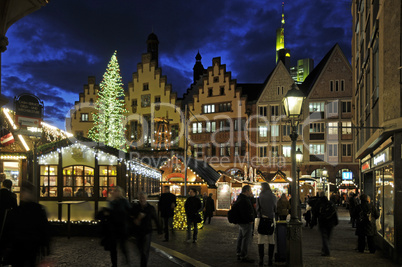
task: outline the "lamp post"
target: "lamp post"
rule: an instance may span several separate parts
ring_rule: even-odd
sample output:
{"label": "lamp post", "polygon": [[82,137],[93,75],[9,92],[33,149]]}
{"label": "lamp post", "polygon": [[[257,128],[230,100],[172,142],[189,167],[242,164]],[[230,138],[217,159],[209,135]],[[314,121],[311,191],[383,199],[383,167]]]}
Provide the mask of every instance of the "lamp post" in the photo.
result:
{"label": "lamp post", "polygon": [[287,117],[290,121],[291,125],[291,132],[290,137],[292,142],[291,145],[291,169],[292,183],[291,190],[292,188],[291,214],[291,218],[288,224],[287,235],[287,266],[303,266],[302,255],[302,247],[301,236],[302,224],[297,215],[299,203],[298,198],[298,189],[296,185],[296,141],[298,136],[297,131],[297,126],[299,122],[299,118],[301,114],[303,102],[305,98],[304,94],[297,88],[296,84],[293,83],[291,88],[282,100],[284,109]]}
{"label": "lamp post", "polygon": [[328,172],[325,167],[324,167],[322,171],[323,181],[323,188],[324,194],[326,197],[326,184],[328,173]]}
{"label": "lamp post", "polygon": [[[299,200],[300,198],[300,169],[303,159],[303,154],[300,149],[299,147],[296,152],[296,156],[297,170],[297,191],[299,195]],[[299,205],[298,212],[298,217],[301,222],[301,208]]]}

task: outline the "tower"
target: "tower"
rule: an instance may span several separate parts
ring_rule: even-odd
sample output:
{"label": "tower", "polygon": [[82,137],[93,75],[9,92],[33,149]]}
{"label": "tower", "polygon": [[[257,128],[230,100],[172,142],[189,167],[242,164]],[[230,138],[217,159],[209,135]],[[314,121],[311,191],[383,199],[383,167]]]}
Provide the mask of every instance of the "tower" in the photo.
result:
{"label": "tower", "polygon": [[153,32],[148,36],[147,43],[147,53],[150,53],[151,55],[151,61],[155,61],[156,63],[156,68],[158,68],[158,46],[159,42],[157,37]]}
{"label": "tower", "polygon": [[201,58],[202,58],[199,52],[199,50],[195,58],[196,60],[196,62],[193,68],[194,81],[192,82],[196,83],[197,81],[203,73],[204,72],[204,68],[201,62]]}
{"label": "tower", "polygon": [[286,67],[289,69],[290,59],[290,50],[286,49],[285,50],[284,33],[284,26],[285,22],[284,9],[284,2],[282,2],[282,12],[281,27],[276,30],[276,62],[277,64],[279,60],[282,60]]}

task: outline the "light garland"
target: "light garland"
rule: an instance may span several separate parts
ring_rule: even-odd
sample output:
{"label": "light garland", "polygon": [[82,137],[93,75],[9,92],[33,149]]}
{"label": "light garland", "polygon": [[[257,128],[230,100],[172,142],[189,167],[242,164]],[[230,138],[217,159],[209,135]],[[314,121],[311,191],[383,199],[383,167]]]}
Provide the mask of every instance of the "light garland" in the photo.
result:
{"label": "light garland", "polygon": [[28,157],[24,156],[18,156],[6,155],[2,155],[1,154],[0,159],[7,159],[7,160],[9,159],[14,160],[25,159]]}
{"label": "light garland", "polygon": [[[174,211],[173,224],[173,228],[179,230],[186,230],[187,228],[187,218],[184,205],[187,198],[183,197],[177,197],[176,199],[176,203],[177,205]],[[197,224],[197,228],[199,229],[203,228],[204,221],[203,219],[202,212],[199,212],[201,216],[201,221],[202,222]],[[192,229],[193,231],[193,226]]]}

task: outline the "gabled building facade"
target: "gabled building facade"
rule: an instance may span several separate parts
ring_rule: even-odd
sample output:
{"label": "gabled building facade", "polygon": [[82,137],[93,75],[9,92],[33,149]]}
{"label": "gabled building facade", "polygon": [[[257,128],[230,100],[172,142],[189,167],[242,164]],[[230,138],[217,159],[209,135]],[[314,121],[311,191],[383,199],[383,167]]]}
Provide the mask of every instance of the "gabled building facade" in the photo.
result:
{"label": "gabled building facade", "polygon": [[359,178],[358,163],[353,156],[355,149],[353,142],[352,111],[351,110],[352,86],[352,71],[349,62],[337,43],[325,56],[301,86],[307,98],[304,105],[303,112],[304,120],[302,125],[303,129],[303,163],[302,171],[316,179],[323,178],[323,170],[326,170],[328,174],[327,181],[338,186],[342,183],[347,172],[348,178],[352,174],[352,179],[357,183]]}
{"label": "gabled building facade", "polygon": [[75,102],[74,108],[70,109],[70,118],[66,118],[66,127],[67,131],[73,134],[78,137],[88,137],[88,131],[92,128],[94,123],[92,114],[96,112],[95,104],[99,90],[99,85],[95,83],[95,76],[88,76],[88,84],[84,85],[83,91],[79,95],[79,100]]}
{"label": "gabled building facade", "polygon": [[159,42],[155,34],[151,33],[148,37],[147,43],[148,49],[147,53],[142,55],[142,61],[137,64],[137,72],[133,73],[132,80],[128,85],[128,90],[125,97],[126,109],[130,112],[127,116],[128,120],[127,135],[127,139],[131,144],[132,149],[148,147],[158,150],[165,150],[172,147],[183,147],[184,139],[179,137],[184,128],[180,126],[180,122],[183,117],[180,108],[180,103],[177,99],[177,93],[173,92],[171,84],[167,84],[167,77],[162,75],[162,70],[158,65],[158,46]]}
{"label": "gabled building facade", "polygon": [[247,164],[246,154],[247,148],[247,139],[246,122],[248,118],[246,107],[246,97],[242,95],[242,89],[238,88],[236,80],[231,78],[231,73],[226,71],[226,65],[221,63],[221,58],[217,57],[212,59],[212,66],[208,67],[197,86],[191,89],[196,91],[189,95],[193,98],[188,102],[189,120],[189,145],[191,149],[192,156],[197,159],[204,159],[216,170],[230,173],[234,173],[244,168]]}

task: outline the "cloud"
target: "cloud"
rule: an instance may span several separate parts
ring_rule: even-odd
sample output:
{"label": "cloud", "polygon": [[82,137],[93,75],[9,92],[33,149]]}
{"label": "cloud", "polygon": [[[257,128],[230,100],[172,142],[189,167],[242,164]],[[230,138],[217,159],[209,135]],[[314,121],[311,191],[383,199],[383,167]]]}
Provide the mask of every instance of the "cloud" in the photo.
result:
{"label": "cloud", "polygon": [[[153,31],[159,38],[159,63],[163,73],[180,98],[193,81],[193,67],[195,63],[195,55],[200,51],[204,68],[211,66],[213,57],[221,57],[222,64],[226,64],[226,68],[239,83],[261,83],[275,67],[276,28],[280,27],[281,15],[281,2],[261,0],[237,0],[227,1],[205,0],[201,2],[184,0],[168,1],[163,0],[143,1],[69,0],[71,1],[50,1],[48,5],[18,21],[10,27],[6,35],[10,43],[6,52],[2,54],[2,94],[12,98],[22,92],[32,92],[44,99],[47,119],[52,119],[59,127],[64,128],[64,118],[70,107],[74,104],[87,81],[88,76],[94,76],[99,84],[112,54],[116,49],[125,88],[131,80],[143,53],[147,52],[146,41],[149,34]],[[291,50],[293,64],[300,58],[313,58],[316,65],[335,43],[339,44],[348,59],[350,59],[351,21],[350,3],[346,1],[319,0],[314,1],[295,0],[285,3],[285,46]]]}

